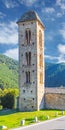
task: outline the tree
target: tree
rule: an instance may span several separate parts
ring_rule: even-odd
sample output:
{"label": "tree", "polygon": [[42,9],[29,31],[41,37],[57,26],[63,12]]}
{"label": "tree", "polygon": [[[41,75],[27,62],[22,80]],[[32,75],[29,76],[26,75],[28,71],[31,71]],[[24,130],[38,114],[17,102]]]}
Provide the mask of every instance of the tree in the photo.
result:
{"label": "tree", "polygon": [[12,109],[14,106],[15,98],[13,93],[11,92],[7,92],[5,95],[1,96],[1,105],[4,107],[2,108]]}

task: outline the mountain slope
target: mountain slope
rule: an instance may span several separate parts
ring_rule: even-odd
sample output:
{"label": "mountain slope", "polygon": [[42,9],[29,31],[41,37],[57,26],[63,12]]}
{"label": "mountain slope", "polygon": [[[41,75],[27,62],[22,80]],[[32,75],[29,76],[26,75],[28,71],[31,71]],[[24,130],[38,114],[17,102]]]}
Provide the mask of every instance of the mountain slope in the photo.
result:
{"label": "mountain slope", "polygon": [[46,65],[45,74],[45,86],[48,87],[56,87],[65,86],[65,64],[64,63],[60,64],[56,64],[46,63],[45,67]]}
{"label": "mountain slope", "polygon": [[0,88],[9,88],[7,87],[17,88],[18,86],[18,62],[6,56],[0,54]]}
{"label": "mountain slope", "polygon": [[[0,54],[0,88],[12,88],[10,87],[14,88],[18,88],[18,61],[16,61],[6,56]],[[55,64],[49,63],[45,63],[45,87],[56,87],[65,86],[65,64],[61,63],[63,64]]]}

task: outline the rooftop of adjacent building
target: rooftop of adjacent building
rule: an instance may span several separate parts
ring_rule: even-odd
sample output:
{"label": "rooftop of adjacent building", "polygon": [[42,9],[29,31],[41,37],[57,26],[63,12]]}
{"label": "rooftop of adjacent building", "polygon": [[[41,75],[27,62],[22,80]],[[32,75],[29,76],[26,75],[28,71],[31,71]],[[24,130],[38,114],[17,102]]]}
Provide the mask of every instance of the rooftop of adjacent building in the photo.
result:
{"label": "rooftop of adjacent building", "polygon": [[52,87],[50,88],[45,88],[45,93],[47,94],[51,94],[52,93],[56,94],[57,93],[58,94],[62,93],[60,94],[65,94],[65,87],[53,87],[55,88]]}
{"label": "rooftop of adjacent building", "polygon": [[38,20],[43,26],[44,28],[44,26],[40,18],[36,12],[32,10],[30,11],[29,11],[23,14],[20,19],[19,19],[17,23],[29,21],[36,20]]}

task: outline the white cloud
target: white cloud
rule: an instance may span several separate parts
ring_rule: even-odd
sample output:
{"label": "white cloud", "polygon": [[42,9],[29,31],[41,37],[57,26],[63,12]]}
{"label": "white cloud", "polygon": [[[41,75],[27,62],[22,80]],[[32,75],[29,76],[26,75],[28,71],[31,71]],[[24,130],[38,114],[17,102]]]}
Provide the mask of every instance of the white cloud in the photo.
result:
{"label": "white cloud", "polygon": [[64,40],[65,40],[65,29],[61,29],[63,30],[60,30],[60,34],[61,34]]}
{"label": "white cloud", "polygon": [[18,42],[18,35],[16,22],[14,21],[15,22],[6,23],[8,24],[4,23],[0,23],[0,43],[3,44],[17,44]]}
{"label": "white cloud", "polygon": [[55,9],[52,7],[45,7],[44,5],[44,9],[42,6],[41,11],[43,14],[43,16],[45,16],[46,21],[53,21],[53,23],[56,19],[55,20],[56,13]]}
{"label": "white cloud", "polygon": [[56,5],[58,6],[63,10],[65,10],[65,0],[56,0]]}
{"label": "white cloud", "polygon": [[19,5],[18,4],[16,1],[17,0],[2,0],[3,4],[7,7],[5,8],[13,8]]}
{"label": "white cloud", "polygon": [[59,56],[55,57],[56,56],[46,55],[45,54],[45,59],[46,59],[50,60],[54,62],[55,61],[57,63],[65,63],[65,45],[60,44],[56,47],[58,48]]}
{"label": "white cloud", "polygon": [[64,62],[65,64],[65,45],[59,44],[58,46],[58,50],[60,54],[58,58],[58,63]]}
{"label": "white cloud", "polygon": [[64,24],[63,22],[62,27],[59,31],[65,41],[65,22]]}
{"label": "white cloud", "polygon": [[27,6],[31,6],[37,1],[39,0],[18,0],[21,4],[25,4]]}
{"label": "white cloud", "polygon": [[50,55],[45,55],[45,58],[51,60],[57,60],[58,58],[59,57],[55,57]]}
{"label": "white cloud", "polygon": [[16,60],[18,60],[18,48],[14,48],[16,49],[11,49],[6,51],[4,54],[5,55]]}
{"label": "white cloud", "polygon": [[56,36],[56,33],[53,31],[47,31],[47,34],[45,34],[45,40],[46,42],[53,41],[55,36]]}
{"label": "white cloud", "polygon": [[56,57],[54,56],[49,55],[45,55],[45,59],[51,60],[53,63],[55,60],[55,63],[65,63],[65,56],[61,54],[60,55]]}
{"label": "white cloud", "polygon": [[58,18],[62,17],[63,14],[59,12],[58,11],[57,16]]}
{"label": "white cloud", "polygon": [[60,55],[58,58],[58,63],[65,63],[65,59],[64,55]]}
{"label": "white cloud", "polygon": [[58,46],[58,50],[63,56],[65,53],[65,45],[59,44]]}
{"label": "white cloud", "polygon": [[2,18],[6,16],[3,12],[0,12],[0,18]]}
{"label": "white cloud", "polygon": [[46,42],[47,41],[52,41],[53,40],[53,36],[49,34],[45,37]]}
{"label": "white cloud", "polygon": [[55,10],[56,9],[52,8],[47,7],[47,8],[44,9],[46,10],[42,10],[47,13],[51,13],[51,14],[55,12]]}

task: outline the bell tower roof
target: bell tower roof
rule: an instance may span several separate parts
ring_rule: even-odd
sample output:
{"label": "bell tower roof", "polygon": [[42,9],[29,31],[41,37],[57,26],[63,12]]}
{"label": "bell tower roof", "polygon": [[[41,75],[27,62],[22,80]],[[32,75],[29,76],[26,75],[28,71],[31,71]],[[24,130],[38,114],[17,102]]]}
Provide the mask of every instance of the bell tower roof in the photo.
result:
{"label": "bell tower roof", "polygon": [[21,18],[16,22],[19,23],[28,21],[37,20],[42,24],[43,28],[44,26],[41,20],[38,15],[35,11],[31,10],[32,11],[29,11],[22,15]]}

